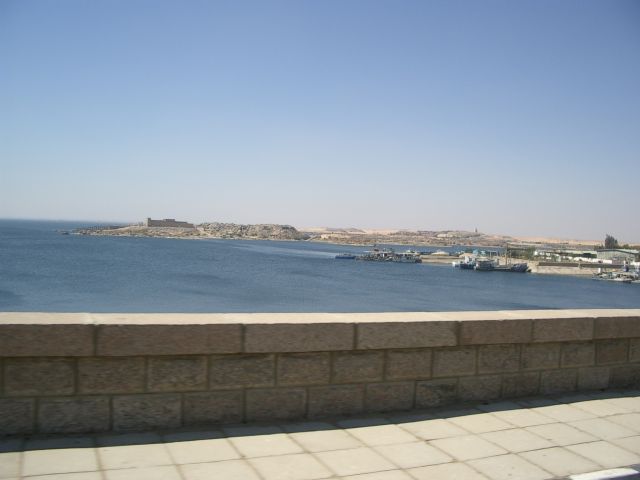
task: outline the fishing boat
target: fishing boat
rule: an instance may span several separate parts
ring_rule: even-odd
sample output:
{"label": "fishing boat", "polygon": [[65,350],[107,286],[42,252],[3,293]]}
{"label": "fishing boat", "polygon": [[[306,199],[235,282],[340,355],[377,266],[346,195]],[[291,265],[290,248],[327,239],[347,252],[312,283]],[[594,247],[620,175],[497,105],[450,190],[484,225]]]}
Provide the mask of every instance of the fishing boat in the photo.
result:
{"label": "fishing boat", "polygon": [[507,272],[525,273],[529,271],[528,264],[526,263],[515,263],[513,264],[498,265],[494,267],[494,271]]}
{"label": "fishing boat", "polygon": [[479,271],[493,271],[496,266],[495,260],[485,257],[476,258],[474,270]]}

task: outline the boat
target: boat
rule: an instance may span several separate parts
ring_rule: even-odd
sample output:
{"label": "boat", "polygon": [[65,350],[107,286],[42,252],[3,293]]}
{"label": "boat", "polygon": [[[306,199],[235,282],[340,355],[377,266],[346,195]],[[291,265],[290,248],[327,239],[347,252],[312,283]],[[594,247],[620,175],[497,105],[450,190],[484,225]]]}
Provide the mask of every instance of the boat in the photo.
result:
{"label": "boat", "polygon": [[485,257],[476,258],[474,270],[479,271],[493,271],[496,266],[496,261]]}
{"label": "boat", "polygon": [[347,253],[341,253],[337,255],[335,255],[335,259],[350,259],[348,260],[356,259],[356,255],[355,254]]}
{"label": "boat", "polygon": [[396,253],[395,257],[392,261],[400,263],[421,263],[422,261],[419,254],[416,251],[408,250],[404,252]]}
{"label": "boat", "polygon": [[640,283],[640,276],[636,273],[632,272],[620,271],[615,271],[611,272],[601,272],[594,274],[593,279],[623,283]]}
{"label": "boat", "polygon": [[526,263],[515,263],[513,264],[497,265],[494,267],[494,271],[509,272],[525,273],[529,271],[528,264]]}

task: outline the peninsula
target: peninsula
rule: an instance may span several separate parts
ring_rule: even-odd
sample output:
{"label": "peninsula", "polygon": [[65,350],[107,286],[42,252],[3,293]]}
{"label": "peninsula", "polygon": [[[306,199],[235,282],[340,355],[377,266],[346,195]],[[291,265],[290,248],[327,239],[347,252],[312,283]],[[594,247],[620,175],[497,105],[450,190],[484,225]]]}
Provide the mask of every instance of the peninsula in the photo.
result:
{"label": "peninsula", "polygon": [[77,229],[74,233],[84,235],[131,236],[144,237],[238,239],[308,241],[350,245],[394,244],[424,246],[481,246],[503,247],[509,245],[555,245],[559,247],[584,248],[592,249],[601,242],[595,241],[565,240],[542,238],[521,238],[503,235],[489,234],[473,231],[447,230],[440,231],[424,230],[378,230],[351,228],[339,228],[319,227],[298,229],[290,225],[270,224],[244,224],[213,222],[193,224],[173,219],[155,220],[148,218],[143,222],[132,225],[121,225],[95,226]]}

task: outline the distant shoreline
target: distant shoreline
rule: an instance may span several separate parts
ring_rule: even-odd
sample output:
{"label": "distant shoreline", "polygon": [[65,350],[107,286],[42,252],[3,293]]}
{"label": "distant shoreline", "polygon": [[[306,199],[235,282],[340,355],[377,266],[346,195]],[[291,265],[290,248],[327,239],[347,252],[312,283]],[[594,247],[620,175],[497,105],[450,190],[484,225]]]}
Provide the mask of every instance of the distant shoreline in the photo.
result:
{"label": "distant shoreline", "polygon": [[[287,227],[300,234],[296,239],[289,236],[269,235],[261,237],[246,235],[234,235],[227,233],[220,235],[214,235],[207,232],[198,226],[192,229],[188,229],[168,227],[153,227],[128,226],[119,228],[107,228],[103,229],[96,227],[76,229],[73,233],[81,235],[125,237],[156,238],[198,240],[249,240],[307,242],[335,245],[349,247],[368,247],[381,244],[396,245],[419,246],[433,248],[468,247],[504,248],[508,245],[517,246],[530,245],[521,243],[515,237],[509,237],[478,234],[469,235],[469,232],[462,232],[458,235],[451,231],[435,232],[430,236],[421,238],[417,232],[404,232],[390,231],[393,233],[350,233],[330,231],[298,231],[292,227]],[[447,241],[443,241],[437,235],[447,234]],[[265,228],[282,226],[260,225]],[[578,244],[563,244],[567,246],[578,246]],[[588,245],[579,244],[584,247]]]}

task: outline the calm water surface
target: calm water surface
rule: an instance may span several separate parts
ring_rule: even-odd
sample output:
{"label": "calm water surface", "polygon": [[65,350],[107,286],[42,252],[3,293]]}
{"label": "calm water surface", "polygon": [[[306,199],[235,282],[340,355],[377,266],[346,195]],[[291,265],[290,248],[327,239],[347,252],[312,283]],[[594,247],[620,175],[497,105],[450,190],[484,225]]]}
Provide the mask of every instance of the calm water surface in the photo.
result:
{"label": "calm water surface", "polygon": [[50,222],[0,220],[0,311],[101,312],[344,312],[435,311],[578,308],[640,308],[640,284],[624,285],[565,276],[463,271],[447,266],[361,262],[334,259],[334,254],[346,251],[360,253],[364,248],[300,242],[217,240],[189,240],[61,235],[55,229],[71,229],[88,223]]}

